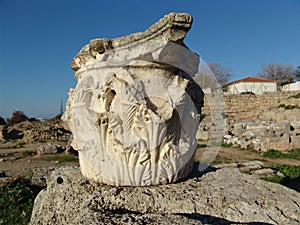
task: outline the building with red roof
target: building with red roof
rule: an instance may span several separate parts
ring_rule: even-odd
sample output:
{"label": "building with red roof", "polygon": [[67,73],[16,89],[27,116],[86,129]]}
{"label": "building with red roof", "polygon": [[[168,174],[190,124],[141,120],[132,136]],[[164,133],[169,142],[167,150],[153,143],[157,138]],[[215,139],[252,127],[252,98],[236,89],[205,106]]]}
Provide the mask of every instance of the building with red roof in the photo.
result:
{"label": "building with red roof", "polygon": [[277,82],[273,80],[263,79],[264,78],[251,77],[247,77],[242,79],[234,81],[223,86],[223,91],[224,89],[227,94],[253,94],[257,95],[262,94],[266,92],[273,92],[277,91]]}

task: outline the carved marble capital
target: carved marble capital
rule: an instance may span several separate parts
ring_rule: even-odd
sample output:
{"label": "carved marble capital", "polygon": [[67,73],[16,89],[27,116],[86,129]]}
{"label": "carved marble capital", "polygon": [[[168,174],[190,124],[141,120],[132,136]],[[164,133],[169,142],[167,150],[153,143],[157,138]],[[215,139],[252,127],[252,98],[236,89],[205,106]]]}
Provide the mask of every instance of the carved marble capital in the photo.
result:
{"label": "carved marble capital", "polygon": [[199,57],[185,46],[183,40],[192,23],[191,15],[185,14],[171,13],[160,20],[146,31],[110,40],[102,38],[90,41],[73,60],[71,67],[74,71],[78,82],[75,88],[70,90],[66,110],[64,117],[73,133],[73,147],[79,151],[79,155],[81,170],[84,176],[97,182],[118,185],[140,186],[170,183],[187,176],[192,169],[197,142],[195,136],[198,128],[201,109],[203,102],[203,93],[201,89],[192,78],[198,71]]}

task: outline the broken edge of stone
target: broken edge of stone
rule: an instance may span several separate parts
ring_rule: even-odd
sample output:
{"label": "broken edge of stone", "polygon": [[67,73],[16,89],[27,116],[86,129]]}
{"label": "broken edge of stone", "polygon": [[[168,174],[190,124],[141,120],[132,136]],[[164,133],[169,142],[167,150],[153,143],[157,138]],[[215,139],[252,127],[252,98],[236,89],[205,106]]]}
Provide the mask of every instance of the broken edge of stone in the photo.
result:
{"label": "broken edge of stone", "polygon": [[187,48],[183,42],[183,40],[186,34],[190,29],[193,21],[192,16],[186,13],[177,13],[173,12],[165,16],[157,22],[148,28],[146,31],[134,33],[129,35],[117,38],[112,39],[102,38],[98,38],[90,41],[90,43],[84,46],[81,50],[74,58],[71,65],[72,70],[76,72],[76,71],[80,69],[90,57],[96,58],[96,54],[103,54],[105,51],[124,46],[128,45],[134,42],[139,43],[147,41],[152,39],[154,40],[156,39],[173,42]]}

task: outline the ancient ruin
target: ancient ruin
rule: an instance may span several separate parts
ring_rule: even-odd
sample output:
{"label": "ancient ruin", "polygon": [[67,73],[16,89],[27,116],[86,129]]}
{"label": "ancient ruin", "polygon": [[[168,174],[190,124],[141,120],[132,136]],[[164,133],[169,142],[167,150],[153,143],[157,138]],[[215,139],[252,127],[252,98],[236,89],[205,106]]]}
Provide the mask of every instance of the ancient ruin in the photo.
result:
{"label": "ancient ruin", "polygon": [[[166,225],[175,224],[199,224],[212,225],[221,224],[260,224],[264,225],[279,224],[299,225],[300,203],[300,193],[281,185],[259,180],[256,175],[243,174],[236,168],[230,166],[207,173],[205,175],[174,184],[162,185],[147,187],[113,187],[106,185],[100,185],[90,182],[82,177],[78,168],[70,167],[61,168],[53,171],[47,181],[47,188],[40,192],[35,201],[30,225],[41,224],[137,224],[162,224]],[[256,164],[239,164],[240,169],[252,169]]]}
{"label": "ancient ruin", "polygon": [[192,17],[187,14],[171,13],[164,17],[144,32],[113,39],[102,38],[93,40],[83,48],[73,60],[71,67],[75,72],[75,76],[78,82],[75,88],[70,90],[65,113],[63,117],[71,129],[73,136],[72,146],[79,151],[79,155],[81,171],[84,176],[97,182],[117,185],[136,186],[144,186],[170,183],[187,176],[193,168],[195,150],[197,146],[196,133],[198,128],[201,108],[203,104],[203,93],[201,89],[192,78],[198,71],[199,57],[187,48],[183,41],[192,24]]}

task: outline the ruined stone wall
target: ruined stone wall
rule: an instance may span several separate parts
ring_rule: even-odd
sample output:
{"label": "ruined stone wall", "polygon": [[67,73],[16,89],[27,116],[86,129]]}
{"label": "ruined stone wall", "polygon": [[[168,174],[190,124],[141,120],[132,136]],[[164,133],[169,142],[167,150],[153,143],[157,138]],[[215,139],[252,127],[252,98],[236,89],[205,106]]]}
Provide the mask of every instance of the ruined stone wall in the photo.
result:
{"label": "ruined stone wall", "polygon": [[[263,95],[227,95],[223,96],[223,105],[226,118],[226,124],[225,133],[223,141],[226,144],[231,144],[245,149],[250,148],[260,151],[266,151],[269,149],[274,149],[282,151],[287,151],[293,149],[300,148],[300,98],[294,97],[300,94],[300,91],[296,92],[285,92],[267,93]],[[215,120],[215,114],[223,112],[219,108],[217,112],[214,111],[217,105],[222,105],[222,100],[208,100],[213,99],[211,95],[206,95],[205,103],[203,109],[202,120],[197,134],[197,138],[203,140],[208,140],[212,134],[213,130],[213,126],[217,126],[221,122]]]}
{"label": "ruined stone wall", "polygon": [[[280,92],[266,93],[262,95],[224,95],[223,98],[226,106],[225,111],[226,117],[229,119],[235,119],[233,118],[242,119],[253,119],[257,117],[264,112],[279,108],[279,105],[292,106],[300,108],[300,98],[296,98],[290,97],[300,93],[300,91],[294,91],[292,92]],[[210,115],[210,104],[214,105],[216,102],[208,102],[206,97],[204,106],[202,110],[205,115]]]}

